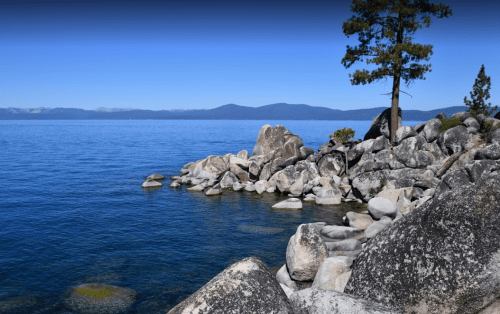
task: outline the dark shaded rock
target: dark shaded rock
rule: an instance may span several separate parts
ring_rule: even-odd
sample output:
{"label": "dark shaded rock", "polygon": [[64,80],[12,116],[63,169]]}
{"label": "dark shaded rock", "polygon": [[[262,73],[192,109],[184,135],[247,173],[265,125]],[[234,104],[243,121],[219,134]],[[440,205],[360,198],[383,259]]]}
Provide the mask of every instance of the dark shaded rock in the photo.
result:
{"label": "dark shaded rock", "polygon": [[491,303],[500,296],[500,176],[491,175],[488,179],[449,191],[425,203],[404,218],[383,231],[368,243],[359,255],[353,267],[352,275],[346,287],[345,292],[388,305],[397,306],[407,313],[474,313]]}
{"label": "dark shaded rock", "polygon": [[464,112],[458,112],[454,114],[449,118],[452,119],[456,118],[460,119],[463,122],[467,119],[473,116],[472,115],[470,112],[462,111]]}
{"label": "dark shaded rock", "polygon": [[446,115],[445,114],[441,112],[442,113],[438,113],[435,118],[440,119],[440,120],[447,119]]}
{"label": "dark shaded rock", "polygon": [[413,127],[409,126],[403,126],[397,129],[394,139],[393,144],[393,145],[397,146],[398,145],[402,142],[401,141],[407,138],[416,136],[418,134],[417,133]]}
{"label": "dark shaded rock", "polygon": [[500,128],[493,130],[492,132],[488,132],[485,137],[485,139],[487,143],[491,143],[495,144],[496,143],[500,143]]}
{"label": "dark shaded rock", "polygon": [[342,314],[346,313],[367,314],[387,314],[400,313],[388,307],[384,306],[372,301],[368,301],[354,296],[331,290],[307,288],[293,293],[290,297],[290,301],[292,305],[296,310],[296,314]]}
{"label": "dark shaded rock", "polygon": [[463,124],[467,127],[472,127],[478,130],[480,129],[480,125],[477,120],[473,117],[470,117],[463,121]]}
{"label": "dark shaded rock", "polygon": [[482,114],[479,114],[475,117],[477,121],[480,125],[482,127],[484,120],[487,118],[486,115]]}
{"label": "dark shaded rock", "polygon": [[499,143],[495,143],[482,148],[478,149],[475,154],[474,157],[475,160],[487,159],[496,160],[500,159],[500,145]]}
{"label": "dark shaded rock", "polygon": [[426,124],[424,121],[423,123],[421,123],[415,126],[414,128],[417,133],[418,133],[422,132]]}
{"label": "dark shaded rock", "polygon": [[260,172],[260,168],[259,167],[255,162],[251,162],[249,166],[249,174],[255,177],[256,178],[258,178]]}
{"label": "dark shaded rock", "polygon": [[451,189],[454,190],[470,183],[470,179],[467,173],[462,169],[450,172],[443,176],[442,180]]}
{"label": "dark shaded rock", "polygon": [[181,303],[168,312],[168,314],[187,314],[191,313],[218,314],[228,313],[232,314],[241,313],[267,313],[292,314],[294,313],[286,295],[267,266],[260,258],[254,257],[248,257],[230,266],[220,273],[201,288]]}
{"label": "dark shaded rock", "polygon": [[437,138],[439,134],[439,130],[440,126],[442,123],[440,119],[435,118],[430,120],[425,124],[425,125],[423,129],[423,136],[425,137],[426,141],[430,143],[431,142],[437,139]]}
{"label": "dark shaded rock", "polygon": [[455,153],[464,148],[467,142],[469,136],[466,127],[462,125],[454,127],[443,132],[438,135],[437,143],[443,152],[448,155]]}
{"label": "dark shaded rock", "polygon": [[250,177],[248,172],[244,170],[237,165],[233,163],[230,163],[230,172],[231,172],[237,177],[239,181],[243,182],[247,182],[250,181]]}
{"label": "dark shaded rock", "polygon": [[300,148],[300,158],[303,160],[307,159],[309,156],[314,154],[314,149],[309,147],[303,146],[301,147]]}
{"label": "dark shaded rock", "polygon": [[497,170],[499,167],[496,161],[492,160],[477,160],[465,165],[465,167],[464,167],[468,174],[471,181],[474,182],[478,181],[485,175],[489,175],[493,170]]}
{"label": "dark shaded rock", "polygon": [[[390,138],[390,132],[391,108],[387,108],[373,120],[369,130],[364,137],[364,141],[370,139],[374,139],[380,136],[380,135],[384,135],[386,138]],[[402,124],[402,113],[401,108],[398,107],[398,129]]]}

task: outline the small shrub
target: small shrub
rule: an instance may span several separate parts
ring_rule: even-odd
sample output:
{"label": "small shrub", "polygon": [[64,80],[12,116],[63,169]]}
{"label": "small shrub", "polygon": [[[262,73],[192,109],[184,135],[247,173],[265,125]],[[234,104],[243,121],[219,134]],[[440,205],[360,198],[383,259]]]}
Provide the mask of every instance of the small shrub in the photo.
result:
{"label": "small shrub", "polygon": [[329,135],[330,139],[336,139],[344,144],[348,142],[350,140],[354,138],[355,132],[355,131],[350,128],[343,127],[345,128],[337,130],[333,133],[334,134]]}
{"label": "small shrub", "polygon": [[491,136],[494,131],[500,127],[498,125],[496,126],[493,125],[495,121],[489,121],[484,123],[481,129],[480,136],[481,140],[485,141],[486,143],[490,143],[491,141]]}
{"label": "small shrub", "polygon": [[449,129],[463,124],[461,120],[458,118],[454,118],[450,119],[443,119],[441,120],[442,124],[440,126],[439,131],[440,133],[445,131]]}

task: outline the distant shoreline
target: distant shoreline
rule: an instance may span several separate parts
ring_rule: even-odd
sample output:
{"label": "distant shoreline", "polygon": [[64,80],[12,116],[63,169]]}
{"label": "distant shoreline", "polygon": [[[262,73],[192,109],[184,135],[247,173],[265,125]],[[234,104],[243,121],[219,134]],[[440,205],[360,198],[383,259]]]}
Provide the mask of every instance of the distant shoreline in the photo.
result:
{"label": "distant shoreline", "polygon": [[[110,111],[77,109],[73,108],[40,108],[32,109],[10,108],[0,108],[0,120],[302,120],[371,121],[387,107],[382,107],[352,110],[341,110],[322,107],[315,107],[307,105],[276,104],[257,107],[247,107],[229,104],[214,109],[192,110],[159,110],[161,111],[126,109],[114,109]],[[452,107],[441,108],[428,111],[414,110],[402,110],[402,116],[404,121],[427,121],[435,117],[438,113],[443,112],[446,116],[450,116],[457,112],[466,110],[467,106],[456,106]]]}

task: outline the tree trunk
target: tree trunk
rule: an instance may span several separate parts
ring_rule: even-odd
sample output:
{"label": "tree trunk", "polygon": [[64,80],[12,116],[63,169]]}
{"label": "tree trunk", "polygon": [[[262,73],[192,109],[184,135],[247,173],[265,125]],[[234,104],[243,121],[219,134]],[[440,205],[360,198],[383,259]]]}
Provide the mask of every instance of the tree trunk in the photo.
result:
{"label": "tree trunk", "polygon": [[[394,74],[392,94],[391,116],[390,131],[390,142],[392,146],[396,132],[398,128],[398,115],[399,97],[399,93],[401,73],[402,52],[398,53],[398,58],[397,62],[394,67]],[[402,17],[399,13],[398,19],[397,36],[397,40],[396,44],[402,44],[403,41]]]}

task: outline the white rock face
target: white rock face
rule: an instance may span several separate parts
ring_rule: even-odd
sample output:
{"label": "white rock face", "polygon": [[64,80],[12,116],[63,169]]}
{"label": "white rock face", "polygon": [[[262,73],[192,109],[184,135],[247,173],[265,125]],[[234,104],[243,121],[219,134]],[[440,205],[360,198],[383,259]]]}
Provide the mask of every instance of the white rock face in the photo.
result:
{"label": "white rock face", "polygon": [[357,213],[351,212],[347,212],[346,216],[349,221],[349,226],[352,227],[357,228],[363,231],[367,228],[374,222],[371,216],[364,214]]}
{"label": "white rock face", "polygon": [[[316,275],[313,283],[311,287],[312,288],[331,290],[339,292],[343,292],[351,273],[348,260],[346,258],[338,257],[328,257],[323,263],[320,267]],[[352,260],[350,263],[352,264]]]}
{"label": "white rock face", "polygon": [[313,280],[320,266],[327,257],[327,250],[324,242],[317,228],[312,224],[302,224],[297,229],[295,235],[291,237],[287,247],[286,256],[287,265],[291,279],[293,279],[302,281]]}
{"label": "white rock face", "polygon": [[335,190],[332,188],[327,186],[323,186],[316,194],[316,204],[325,205],[336,205],[341,203],[342,195],[339,189],[339,193],[335,193]]}
{"label": "white rock face", "polygon": [[293,293],[289,298],[292,306],[296,308],[296,312],[306,314],[390,314],[394,314],[399,313],[389,308],[374,302],[355,297],[350,295],[330,290],[316,289],[308,288]]}
{"label": "white rock face", "polygon": [[148,179],[140,186],[143,188],[152,188],[161,187],[162,185],[162,184],[154,180],[150,179]]}
{"label": "white rock face", "polygon": [[268,180],[260,180],[255,183],[255,189],[256,193],[261,194],[265,191],[266,191],[268,182],[266,181]]}
{"label": "white rock face", "polygon": [[276,278],[279,283],[284,285],[291,289],[293,290],[291,291],[296,291],[297,289],[295,282],[293,282],[287,270],[286,264],[284,265],[283,265],[277,273],[276,276]]}
{"label": "white rock face", "polygon": [[276,204],[271,207],[274,209],[302,209],[302,203],[300,199],[296,198],[290,198],[288,199],[283,201]]}
{"label": "white rock face", "polygon": [[204,187],[200,184],[198,185],[196,185],[192,187],[185,189],[188,191],[195,191],[199,192],[204,190]]}
{"label": "white rock face", "polygon": [[385,198],[381,197],[376,197],[369,200],[367,208],[370,213],[374,219],[379,219],[384,216],[387,216],[391,218],[396,218],[397,211],[395,203]]}

